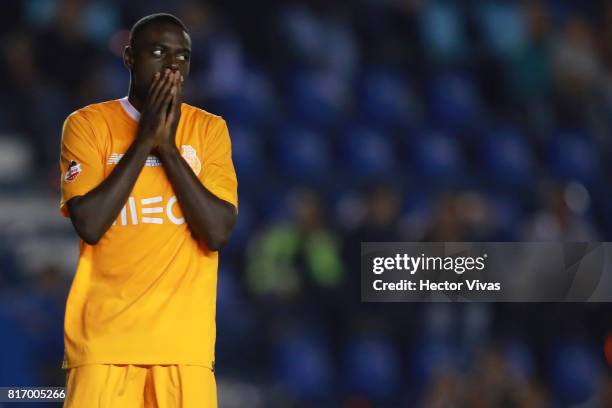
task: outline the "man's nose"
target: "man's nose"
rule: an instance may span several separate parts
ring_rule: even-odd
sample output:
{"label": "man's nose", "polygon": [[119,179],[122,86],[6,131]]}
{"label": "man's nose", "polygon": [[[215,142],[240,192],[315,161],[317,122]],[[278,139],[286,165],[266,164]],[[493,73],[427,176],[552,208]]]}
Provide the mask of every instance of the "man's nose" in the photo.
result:
{"label": "man's nose", "polygon": [[177,61],[174,57],[170,56],[166,59],[165,64],[165,68],[170,69],[172,72],[180,70],[179,69],[179,65]]}

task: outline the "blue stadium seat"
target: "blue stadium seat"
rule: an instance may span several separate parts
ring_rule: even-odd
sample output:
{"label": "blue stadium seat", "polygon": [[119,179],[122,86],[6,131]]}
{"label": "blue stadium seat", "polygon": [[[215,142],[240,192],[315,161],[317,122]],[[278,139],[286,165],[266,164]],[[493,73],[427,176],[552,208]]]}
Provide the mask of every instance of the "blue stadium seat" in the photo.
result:
{"label": "blue stadium seat", "polygon": [[105,85],[100,89],[101,94],[101,98],[109,100],[115,99],[119,96],[124,95],[129,85],[129,77],[126,77],[125,72],[125,67],[121,59],[117,58],[104,64],[97,66],[95,71],[91,72],[92,82],[98,77],[99,77],[98,81]]}
{"label": "blue stadium seat", "polygon": [[478,125],[481,120],[481,114],[482,106],[479,91],[473,81],[467,76],[457,72],[443,72],[435,75],[428,81],[427,88],[427,102],[431,121],[439,126],[456,129],[471,129]]}
{"label": "blue stadium seat", "polygon": [[363,196],[358,189],[349,185],[351,183],[347,182],[338,182],[327,192],[325,200],[328,204],[330,217],[333,221],[333,225],[337,226],[342,230],[350,230],[357,227],[362,220],[365,210],[365,204]]}
{"label": "blue stadium seat", "polygon": [[333,382],[334,375],[333,368],[333,362],[324,341],[319,334],[313,331],[302,329],[296,332],[285,335],[275,351],[276,373],[277,379],[282,385],[286,392],[295,397],[309,401],[316,401],[324,399],[335,386]]}
{"label": "blue stadium seat", "polygon": [[291,176],[294,182],[312,182],[321,181],[325,176],[329,174],[331,165],[331,149],[324,135],[302,128],[290,127],[284,129],[277,137],[275,143],[275,158],[280,177]]}
{"label": "blue stadium seat", "polygon": [[51,0],[32,0],[24,3],[24,10],[25,18],[29,24],[30,24],[34,27],[39,27],[48,25],[57,14],[60,7],[60,5]]}
{"label": "blue stadium seat", "polygon": [[515,378],[526,382],[532,379],[536,372],[536,364],[532,350],[529,347],[528,343],[514,338],[504,349],[503,353],[509,366],[509,368]]}
{"label": "blue stadium seat", "polygon": [[325,28],[325,42],[324,51],[325,49],[324,65],[329,71],[340,77],[348,79],[352,78],[361,67],[359,56],[359,45],[357,42],[355,33],[351,26],[346,24],[339,24],[333,21],[327,21]]}
{"label": "blue stadium seat", "polygon": [[363,395],[374,401],[384,401],[392,398],[397,391],[402,380],[399,354],[388,339],[379,336],[365,335],[348,340],[344,354],[344,371],[343,378],[348,388],[352,394]]}
{"label": "blue stadium seat", "polygon": [[402,206],[400,213],[402,235],[403,239],[410,241],[417,241],[424,238],[429,228],[433,211],[435,207],[433,198],[428,192],[423,190],[419,185],[415,185],[403,195]]}
{"label": "blue stadium seat", "polygon": [[251,238],[255,225],[255,216],[254,209],[248,197],[240,194],[239,201],[239,215],[237,218],[236,223],[232,232],[231,238],[227,245],[227,249],[233,250],[237,250],[245,246],[249,238]]}
{"label": "blue stadium seat", "polygon": [[230,131],[232,146],[232,154],[236,172],[240,185],[243,182],[250,183],[267,177],[267,168],[263,161],[262,153],[264,149],[262,145],[262,138],[257,135],[251,128],[230,123]]}
{"label": "blue stadium seat", "polygon": [[237,346],[241,343],[242,336],[248,334],[249,330],[254,328],[255,322],[250,308],[248,308],[242,294],[240,284],[240,277],[237,271],[227,266],[228,262],[222,262],[220,268],[218,275],[218,285],[217,296],[218,300],[217,313],[217,320],[219,329],[219,335],[223,336],[223,340],[227,342],[232,342],[232,346]]}
{"label": "blue stadium seat", "polygon": [[598,179],[600,170],[600,160],[592,141],[585,135],[569,132],[560,132],[557,136],[552,139],[548,147],[548,161],[554,176],[564,180],[577,180],[590,185]]}
{"label": "blue stadium seat", "polygon": [[558,399],[557,403],[561,406],[574,406],[585,402],[594,396],[599,387],[599,383],[603,378],[603,362],[598,354],[589,346],[583,342],[576,340],[564,339],[552,348],[550,358],[550,376],[552,380],[553,389],[553,393]]}
{"label": "blue stadium seat", "polygon": [[274,121],[278,110],[276,103],[276,96],[271,82],[266,76],[254,69],[245,69],[239,85],[232,91],[220,93],[216,98],[216,102],[219,110],[218,114],[222,115],[229,123],[235,122],[255,127],[263,126]]}
{"label": "blue stadium seat", "polygon": [[457,6],[447,2],[437,1],[427,2],[420,16],[420,32],[423,40],[424,50],[429,53],[431,57],[437,60],[448,61],[456,60],[467,57],[469,52],[469,47],[466,38],[463,16]]}
{"label": "blue stadium seat", "polygon": [[414,185],[409,191],[404,192],[404,197],[402,201],[403,205],[402,206],[401,213],[406,215],[411,214],[425,214],[430,212],[433,207],[433,197],[424,190],[420,189],[418,185]]}
{"label": "blue stadium seat", "polygon": [[507,194],[502,194],[492,193],[487,195],[489,207],[492,212],[491,220],[500,240],[512,240],[516,238],[517,228],[520,224],[523,218],[522,209],[522,204],[517,196],[508,191]]}
{"label": "blue stadium seat", "polygon": [[453,136],[441,130],[431,129],[420,129],[415,134],[407,144],[407,150],[406,159],[408,172],[413,172],[416,180],[418,180],[423,188],[435,189],[439,187],[446,187],[455,185],[463,181],[465,170],[465,162],[461,145]]}
{"label": "blue stadium seat", "polygon": [[[254,206],[257,211],[257,217],[255,220],[258,225],[271,225],[277,222],[287,221],[291,216],[290,199],[292,195],[292,188],[297,187],[294,185],[290,185],[293,179],[287,176],[287,180],[280,181],[276,180],[268,186],[262,186],[261,191],[259,191],[256,198],[257,202]],[[286,176],[291,174],[285,171],[281,176]]]}
{"label": "blue stadium seat", "polygon": [[313,13],[309,7],[298,5],[292,5],[285,8],[280,14],[280,22],[285,47],[289,50],[291,55],[300,66],[324,68],[342,76],[352,76],[358,67],[358,48],[353,31],[349,25],[340,24],[336,21],[324,18],[317,14]]}
{"label": "blue stadium seat", "polygon": [[418,114],[415,97],[412,93],[406,80],[397,72],[381,69],[374,69],[367,72],[362,79],[359,88],[359,115],[360,119],[365,120],[368,125],[379,128],[406,128],[408,124],[414,121]]}
{"label": "blue stadium seat", "polygon": [[396,162],[395,151],[391,137],[371,129],[360,127],[353,127],[346,131],[340,143],[341,156],[345,165],[345,169],[349,175],[354,180],[368,180],[393,175],[396,170]]}
{"label": "blue stadium seat", "polygon": [[411,376],[415,381],[414,386],[418,389],[423,389],[440,375],[447,373],[458,368],[460,358],[457,348],[445,341],[432,337],[428,337],[423,339],[413,348],[414,352],[410,357],[411,365]]}
{"label": "blue stadium seat", "polygon": [[349,99],[349,87],[342,78],[329,72],[315,71],[296,72],[291,79],[289,92],[286,96],[286,100],[291,109],[292,117],[305,126],[326,127],[339,123],[344,115]]}
{"label": "blue stadium seat", "polygon": [[480,36],[491,54],[504,58],[509,58],[514,56],[517,52],[521,50],[527,41],[527,26],[523,10],[524,6],[520,3],[506,2],[502,3],[488,2],[481,5],[477,12],[477,16],[480,29]]}
{"label": "blue stadium seat", "polygon": [[[23,325],[24,322],[18,323],[14,317],[3,314],[0,314],[0,338],[2,338],[2,344],[0,348],[0,387],[13,386],[35,386],[37,379],[35,356],[33,352],[34,348],[30,338]],[[15,305],[4,301],[2,305],[5,310],[15,309]]]}
{"label": "blue stadium seat", "polygon": [[291,51],[297,54],[296,56],[299,60],[306,61],[314,61],[320,59],[325,52],[325,38],[324,27],[309,8],[302,6],[294,6],[290,7],[286,7],[280,15],[279,20],[283,34],[288,47]]}
{"label": "blue stadium seat", "polygon": [[534,180],[535,176],[534,171],[536,170],[533,161],[533,157],[531,148],[523,136],[518,131],[511,129],[502,129],[490,133],[482,139],[479,145],[480,163],[481,174],[485,176],[491,186],[503,189],[514,189],[518,187],[528,187]]}
{"label": "blue stadium seat", "polygon": [[83,28],[86,35],[101,46],[105,46],[114,29],[121,26],[121,13],[118,6],[113,4],[109,4],[104,2],[93,2],[86,5],[83,15]]}
{"label": "blue stadium seat", "polygon": [[[0,271],[3,271],[0,275],[0,287],[12,285],[20,282],[23,278],[23,273],[20,260],[15,251],[14,243],[11,243],[10,240],[5,237],[0,236]],[[5,189],[4,185],[2,188]]]}

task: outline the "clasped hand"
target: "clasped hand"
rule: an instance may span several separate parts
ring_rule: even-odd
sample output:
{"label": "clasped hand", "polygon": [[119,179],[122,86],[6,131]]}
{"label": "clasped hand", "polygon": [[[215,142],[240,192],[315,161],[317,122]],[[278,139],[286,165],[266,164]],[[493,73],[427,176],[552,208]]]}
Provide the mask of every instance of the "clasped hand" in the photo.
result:
{"label": "clasped hand", "polygon": [[182,89],[183,77],[179,71],[173,71],[166,69],[165,71],[156,73],[150,87],[143,106],[138,137],[142,141],[146,143],[150,143],[152,151],[175,147],[175,135],[180,116],[180,107],[182,95]]}

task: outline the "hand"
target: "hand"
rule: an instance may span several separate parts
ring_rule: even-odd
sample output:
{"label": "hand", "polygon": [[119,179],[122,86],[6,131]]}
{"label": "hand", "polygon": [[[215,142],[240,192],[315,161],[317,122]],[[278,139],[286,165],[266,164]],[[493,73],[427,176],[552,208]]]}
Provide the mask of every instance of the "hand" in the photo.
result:
{"label": "hand", "polygon": [[184,79],[178,70],[173,79],[173,84],[171,90],[172,98],[167,108],[166,115],[166,121],[168,132],[164,134],[165,138],[159,141],[155,148],[156,149],[176,149],[176,143],[175,139],[176,131],[181,114],[182,92]]}
{"label": "hand", "polygon": [[146,143],[153,149],[159,146],[165,146],[174,143],[174,138],[180,112],[175,112],[180,105],[177,98],[177,94],[179,89],[179,82],[181,77],[180,72],[171,72],[168,68],[163,72],[156,73],[143,106],[137,138],[139,142]]}

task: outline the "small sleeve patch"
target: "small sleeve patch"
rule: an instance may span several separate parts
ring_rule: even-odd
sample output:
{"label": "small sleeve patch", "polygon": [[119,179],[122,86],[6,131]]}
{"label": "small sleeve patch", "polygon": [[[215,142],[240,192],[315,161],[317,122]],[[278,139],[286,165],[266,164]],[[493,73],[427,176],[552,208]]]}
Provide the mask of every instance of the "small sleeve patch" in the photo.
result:
{"label": "small sleeve patch", "polygon": [[74,160],[72,160],[69,165],[64,177],[65,182],[72,182],[78,177],[82,170],[80,164]]}

